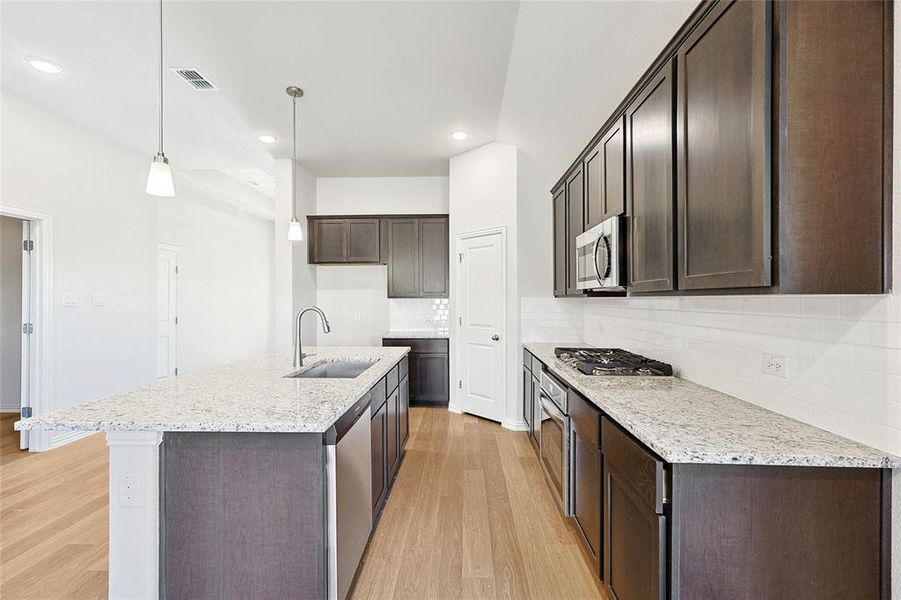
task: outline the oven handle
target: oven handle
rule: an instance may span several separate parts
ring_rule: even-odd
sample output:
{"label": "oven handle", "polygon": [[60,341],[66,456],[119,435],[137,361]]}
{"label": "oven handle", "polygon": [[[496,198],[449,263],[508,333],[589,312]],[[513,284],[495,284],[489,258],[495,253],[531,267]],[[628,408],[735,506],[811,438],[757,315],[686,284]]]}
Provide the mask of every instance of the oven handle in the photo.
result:
{"label": "oven handle", "polygon": [[540,403],[543,411],[547,414],[564,428],[566,427],[565,416],[553,401],[548,398],[546,394],[542,391],[540,394]]}

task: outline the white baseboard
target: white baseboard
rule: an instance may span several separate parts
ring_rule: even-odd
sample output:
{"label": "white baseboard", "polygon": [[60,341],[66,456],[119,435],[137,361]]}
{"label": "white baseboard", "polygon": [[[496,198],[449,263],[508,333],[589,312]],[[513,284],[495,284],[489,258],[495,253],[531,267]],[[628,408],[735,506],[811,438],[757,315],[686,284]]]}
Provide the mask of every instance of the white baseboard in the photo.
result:
{"label": "white baseboard", "polygon": [[86,437],[97,432],[71,431],[66,432],[54,432],[48,445],[46,450],[51,450]]}
{"label": "white baseboard", "polygon": [[517,421],[504,421],[501,426],[509,430],[518,431],[528,431],[528,426],[524,420]]}

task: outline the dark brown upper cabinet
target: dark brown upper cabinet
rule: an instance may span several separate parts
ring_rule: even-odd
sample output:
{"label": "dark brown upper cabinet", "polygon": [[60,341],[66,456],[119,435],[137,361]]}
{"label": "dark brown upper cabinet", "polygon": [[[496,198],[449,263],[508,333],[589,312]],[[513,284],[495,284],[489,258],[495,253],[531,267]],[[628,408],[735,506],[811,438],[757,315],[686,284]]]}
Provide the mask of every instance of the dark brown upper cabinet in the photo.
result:
{"label": "dark brown upper cabinet", "polygon": [[566,295],[582,295],[582,291],[577,286],[576,259],[576,237],[584,231],[585,216],[584,207],[584,184],[583,169],[580,165],[568,176],[566,184],[566,270]]}
{"label": "dark brown upper cabinet", "polygon": [[308,245],[309,253],[309,262],[313,264],[360,263],[379,263],[381,259],[380,252],[380,226],[378,218],[329,218],[308,217],[310,224],[310,233]]}
{"label": "dark brown upper cabinet", "polygon": [[388,297],[394,298],[427,297],[447,297],[449,288],[449,270],[448,221],[447,217],[426,218],[405,218],[392,218],[388,220]]}
{"label": "dark brown upper cabinet", "polygon": [[770,2],[721,1],[699,23],[677,51],[677,114],[676,123],[678,192],[678,287],[682,290],[763,287],[771,284],[770,80],[771,8]]}
{"label": "dark brown upper cabinet", "polygon": [[414,218],[391,218],[388,225],[388,296],[393,298],[406,297],[417,297],[419,293],[419,277],[421,262],[421,257],[419,249],[419,220]]}
{"label": "dark brown upper cabinet", "polygon": [[674,131],[673,65],[667,62],[648,82],[644,89],[626,110],[627,160],[627,192],[630,220],[628,251],[629,255],[629,288],[635,292],[668,291],[674,289],[673,280],[674,266],[673,253],[674,211],[673,153]]}
{"label": "dark brown upper cabinet", "polygon": [[447,297],[449,290],[449,223],[446,217],[440,218],[422,218],[419,222],[420,232],[421,278],[420,297]]}
{"label": "dark brown upper cabinet", "polygon": [[567,257],[567,244],[566,199],[565,186],[561,185],[553,194],[553,248],[554,264],[553,268],[554,274],[554,296],[561,297],[566,295]]}
{"label": "dark brown upper cabinet", "polygon": [[348,262],[359,262],[376,263],[381,260],[380,251],[380,222],[378,218],[372,219],[349,219],[348,224]]}
{"label": "dark brown upper cabinet", "polygon": [[625,142],[624,119],[620,118],[603,135],[601,139],[589,152],[584,161],[586,231],[609,218],[623,214],[625,210]]}
{"label": "dark brown upper cabinet", "polygon": [[779,216],[779,285],[781,293],[876,294],[887,292],[891,286],[892,155],[892,103],[893,99],[892,18],[893,3],[876,1],[840,2],[780,2],[775,12],[778,51],[774,58],[782,62],[775,85],[778,94],[773,106],[784,129],[778,140]]}

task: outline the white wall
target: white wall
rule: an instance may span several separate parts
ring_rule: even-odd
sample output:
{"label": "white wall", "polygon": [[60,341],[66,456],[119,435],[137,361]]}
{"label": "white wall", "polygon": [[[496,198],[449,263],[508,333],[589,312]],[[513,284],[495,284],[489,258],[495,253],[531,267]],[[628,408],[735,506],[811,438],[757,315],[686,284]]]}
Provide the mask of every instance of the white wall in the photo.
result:
{"label": "white wall", "polygon": [[[53,214],[52,299],[52,389],[48,405],[55,409],[128,390],[155,379],[156,200],[146,196],[143,190],[150,158],[132,152],[3,91],[2,96],[2,204]],[[77,293],[77,307],[64,308],[61,302],[63,293]],[[92,292],[105,293],[105,307],[93,307],[91,301]]]}
{"label": "white wall", "polygon": [[220,202],[214,202],[176,176],[177,196],[173,199],[160,199],[158,206],[158,241],[179,246],[177,364],[181,375],[271,350],[273,342],[269,325],[273,308],[273,221],[231,210]]}
{"label": "white wall", "polygon": [[[462,233],[494,227],[506,227],[507,243],[507,293],[506,301],[507,313],[505,339],[506,359],[506,406],[503,424],[512,427],[524,425],[518,393],[521,358],[520,353],[517,239],[517,150],[514,146],[492,143],[450,159],[450,231],[451,257],[456,255],[457,236]],[[459,340],[451,335],[451,407],[459,408],[458,387],[454,384],[459,378]],[[456,322],[460,298],[454,292],[459,289],[457,269],[452,265],[450,276],[451,295],[450,304],[450,323]]]}
{"label": "white wall", "polygon": [[363,178],[316,178],[316,214],[419,214],[448,213],[448,177],[365,177]]}
{"label": "white wall", "polygon": [[[316,273],[316,290],[315,303],[324,310],[332,326],[332,332],[327,335],[319,334],[318,343],[322,345],[380,346],[382,334],[395,329],[411,329],[411,323],[425,306],[430,305],[430,301],[414,300],[409,302],[387,299],[387,271],[385,266],[376,265],[354,266],[336,266],[322,265],[313,267]],[[448,177],[383,177],[379,178],[316,178],[316,214],[340,215],[381,214],[446,214],[448,210]],[[417,329],[433,329],[438,325],[422,320]]]}
{"label": "white wall", "polygon": [[23,253],[22,242],[23,220],[0,215],[0,412],[18,412],[21,405],[21,347],[22,335],[21,331],[22,315],[22,267]]}

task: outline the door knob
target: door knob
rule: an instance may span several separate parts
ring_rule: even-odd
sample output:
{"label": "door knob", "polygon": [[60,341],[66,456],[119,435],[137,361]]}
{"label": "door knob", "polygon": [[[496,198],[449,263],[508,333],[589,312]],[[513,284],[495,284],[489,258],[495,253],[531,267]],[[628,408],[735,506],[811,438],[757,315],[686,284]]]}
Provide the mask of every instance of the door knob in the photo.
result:
{"label": "door knob", "polygon": [[495,334],[491,336],[491,339],[494,341],[498,341],[500,340],[500,336],[496,334]]}

